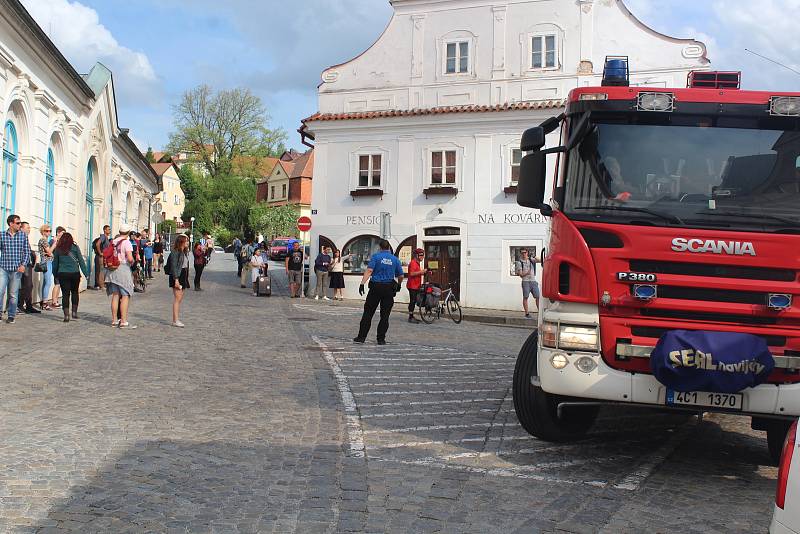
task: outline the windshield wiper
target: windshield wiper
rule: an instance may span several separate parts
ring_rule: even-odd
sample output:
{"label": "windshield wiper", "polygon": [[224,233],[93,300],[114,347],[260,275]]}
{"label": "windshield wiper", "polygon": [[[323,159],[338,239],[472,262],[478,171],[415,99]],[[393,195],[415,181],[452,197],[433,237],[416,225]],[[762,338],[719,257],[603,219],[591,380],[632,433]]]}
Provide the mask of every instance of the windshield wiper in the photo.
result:
{"label": "windshield wiper", "polygon": [[727,211],[711,210],[704,210],[696,213],[711,216],[720,216],[756,219],[765,219],[778,222],[789,225],[796,228],[800,228],[800,222],[784,217],[759,213],[760,214],[750,214]]}
{"label": "windshield wiper", "polygon": [[591,210],[595,209],[597,210],[620,211],[645,213],[669,222],[677,224],[684,225],[684,222],[676,216],[669,214],[665,214],[651,209],[627,206],[612,206],[580,206],[573,208],[577,210]]}

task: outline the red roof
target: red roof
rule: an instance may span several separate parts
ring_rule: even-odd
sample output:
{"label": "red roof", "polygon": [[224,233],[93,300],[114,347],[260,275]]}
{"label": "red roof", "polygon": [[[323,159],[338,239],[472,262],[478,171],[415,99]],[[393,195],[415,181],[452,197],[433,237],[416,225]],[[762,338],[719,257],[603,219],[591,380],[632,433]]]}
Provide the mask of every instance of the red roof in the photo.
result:
{"label": "red roof", "polygon": [[[169,162],[165,163],[152,163],[151,166],[155,171],[158,176],[163,176],[164,173],[176,164]],[[177,172],[177,167],[176,170]]]}
{"label": "red roof", "polygon": [[313,148],[305,153],[293,162],[294,166],[289,178],[313,178],[314,156]]}
{"label": "red roof", "polygon": [[458,113],[482,113],[524,110],[557,109],[565,106],[566,100],[561,99],[557,100],[545,100],[502,104],[490,106],[479,105],[446,106],[421,109],[373,111],[340,113],[316,113],[300,122],[304,123],[314,121],[358,120],[393,117],[401,117]]}

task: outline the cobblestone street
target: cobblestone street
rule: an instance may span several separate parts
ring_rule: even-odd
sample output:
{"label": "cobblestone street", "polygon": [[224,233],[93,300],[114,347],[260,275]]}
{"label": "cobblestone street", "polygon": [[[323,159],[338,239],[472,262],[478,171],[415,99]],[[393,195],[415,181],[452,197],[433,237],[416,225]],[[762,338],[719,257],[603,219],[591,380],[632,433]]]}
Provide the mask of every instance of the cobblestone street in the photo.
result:
{"label": "cobblestone street", "polygon": [[770,467],[764,435],[750,430],[748,419],[725,416],[698,418],[633,409],[606,409],[586,441],[556,445],[531,438],[517,423],[510,391],[516,354],[530,330],[474,323],[411,325],[394,313],[386,347],[376,345],[374,327],[365,345],[352,344],[360,313],[357,303],[287,299],[285,276],[273,266],[273,297],[253,298],[249,289],[240,289],[230,255],[217,254],[204,274],[204,292],[190,292],[184,301],[183,330],[169,327],[170,299],[165,276],[159,272],[145,295],[136,294],[131,306],[132,331],[111,330],[106,295],[91,291],[81,294],[82,320],[63,324],[59,312],[20,318],[15,325],[0,324],[0,532],[698,532],[756,532],[768,529],[777,469]]}

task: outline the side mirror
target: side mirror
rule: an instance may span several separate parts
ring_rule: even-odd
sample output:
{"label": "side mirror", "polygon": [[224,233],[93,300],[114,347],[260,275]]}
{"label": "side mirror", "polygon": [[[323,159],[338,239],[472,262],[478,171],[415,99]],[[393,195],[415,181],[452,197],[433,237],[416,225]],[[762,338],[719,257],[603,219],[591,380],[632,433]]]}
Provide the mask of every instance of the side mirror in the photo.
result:
{"label": "side mirror", "polygon": [[545,145],[545,130],[540,126],[528,129],[523,133],[520,144],[520,148],[523,152],[538,151]]}
{"label": "side mirror", "polygon": [[538,150],[527,155],[521,160],[520,167],[520,172],[517,189],[517,202],[520,206],[540,209],[544,207],[544,199],[546,180],[546,154]]}

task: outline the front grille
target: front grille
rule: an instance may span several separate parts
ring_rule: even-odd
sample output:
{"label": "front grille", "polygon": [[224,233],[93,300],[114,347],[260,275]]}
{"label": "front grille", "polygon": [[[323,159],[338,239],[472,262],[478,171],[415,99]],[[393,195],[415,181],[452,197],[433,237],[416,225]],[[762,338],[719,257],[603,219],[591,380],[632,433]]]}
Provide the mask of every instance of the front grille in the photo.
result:
{"label": "front grille", "polygon": [[677,263],[649,260],[630,260],[630,270],[634,272],[660,274],[667,274],[724,278],[792,282],[797,278],[797,273],[792,270],[749,267],[692,263]]}
{"label": "front grille", "polygon": [[747,315],[696,312],[677,310],[648,308],[639,310],[642,316],[649,317],[710,322],[716,322],[755,325],[772,325],[777,324],[777,318],[773,317],[766,317]]}
{"label": "front grille", "polygon": [[[631,331],[632,335],[645,338],[659,339],[667,332],[675,329],[661,327],[639,326],[632,326]],[[786,346],[787,338],[784,336],[761,335],[760,337],[766,341],[767,345],[774,347],[781,347]],[[693,329],[684,329],[688,331]]]}
{"label": "front grille", "polygon": [[[657,297],[670,299],[715,302],[734,303],[760,305],[767,305],[768,296],[765,293],[718,289],[712,288],[689,287],[662,285],[658,285],[657,292]],[[633,286],[631,286],[631,294],[633,294]]]}

